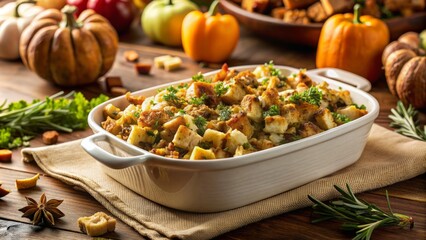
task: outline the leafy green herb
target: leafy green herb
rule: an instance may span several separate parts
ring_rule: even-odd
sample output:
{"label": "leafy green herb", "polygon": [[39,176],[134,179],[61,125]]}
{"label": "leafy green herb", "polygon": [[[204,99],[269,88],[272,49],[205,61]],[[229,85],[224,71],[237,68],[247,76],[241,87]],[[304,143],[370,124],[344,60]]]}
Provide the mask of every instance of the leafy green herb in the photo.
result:
{"label": "leafy green herb", "polygon": [[366,106],[363,104],[360,106],[355,103],[351,104],[357,108],[357,109],[366,110]]}
{"label": "leafy green herb", "polygon": [[298,104],[303,101],[303,102],[307,102],[307,103],[319,106],[322,99],[322,92],[316,87],[310,87],[309,89],[301,93],[296,93],[289,98],[290,101],[294,103]]}
{"label": "leafy green herb", "polygon": [[196,105],[200,105],[204,104],[206,99],[207,99],[207,96],[205,95],[200,96],[202,97],[192,97],[189,101],[188,103],[191,104]]}
{"label": "leafy green herb", "polygon": [[207,121],[204,117],[200,116],[198,116],[193,119],[193,122],[198,128],[197,132],[201,135],[204,135],[204,133],[206,130]]}
{"label": "leafy green herb", "polygon": [[275,66],[272,60],[270,61],[268,62],[270,63],[265,63],[265,66],[267,66],[269,70],[270,76],[276,76],[280,78],[282,77],[282,74],[280,70],[276,68],[275,67]]}
{"label": "leafy green herb", "polygon": [[414,109],[412,105],[409,105],[408,109],[406,109],[401,101],[398,101],[397,104],[396,109],[391,109],[392,115],[389,115],[389,117],[392,121],[390,124],[391,127],[395,128],[395,131],[403,135],[419,140],[426,141],[426,125],[423,126],[423,131],[419,125],[418,127],[419,121],[418,123],[417,116],[418,112]]}
{"label": "leafy green herb", "polygon": [[198,145],[200,147],[204,149],[208,149],[212,148],[213,144],[212,142],[208,141],[200,141]]}
{"label": "leafy green herb", "polygon": [[229,119],[230,119],[232,113],[230,107],[222,104],[220,104],[218,105],[219,115],[219,120],[221,121],[225,121]]}
{"label": "leafy green herb", "polygon": [[192,76],[192,80],[195,82],[204,82],[209,83],[212,81],[209,79],[205,79],[204,76],[201,72],[197,73],[196,75]]}
{"label": "leafy green herb", "polygon": [[271,116],[280,115],[280,110],[278,106],[276,105],[272,105],[267,111],[263,112],[263,117]]}
{"label": "leafy green herb", "polygon": [[401,214],[392,212],[388,193],[386,190],[386,197],[387,203],[390,213],[384,211],[375,205],[356,198],[349,185],[347,183],[347,192],[335,185],[335,188],[341,195],[337,201],[331,201],[328,205],[318,200],[309,194],[308,197],[313,203],[314,214],[319,215],[319,218],[311,222],[315,223],[327,220],[336,220],[344,222],[341,226],[343,230],[356,231],[356,235],[353,240],[369,240],[374,230],[380,227],[389,226],[409,227],[413,229],[414,222],[411,217]]}
{"label": "leafy green herb", "polygon": [[186,89],[190,86],[189,85],[188,83],[186,83],[178,85],[178,88],[181,89]]}
{"label": "leafy green herb", "polygon": [[228,91],[229,87],[224,85],[224,83],[223,82],[219,82],[214,86],[214,90],[218,97],[219,96],[220,96],[224,94]]}
{"label": "leafy green herb", "polygon": [[182,115],[186,114],[185,110],[181,109],[178,111],[178,115]]}
{"label": "leafy green herb", "polygon": [[28,141],[40,133],[47,130],[56,130],[66,132],[87,128],[87,117],[91,109],[101,103],[107,100],[108,96],[102,95],[89,101],[84,97],[82,93],[76,93],[72,92],[64,96],[62,91],[44,100],[35,100],[31,103],[23,101],[14,102],[6,106],[6,102],[0,105],[0,148],[7,148],[11,149],[17,147],[29,145]]}
{"label": "leafy green herb", "polygon": [[179,91],[177,89],[172,86],[170,86],[166,88],[167,94],[166,92],[163,96],[163,99],[168,102],[176,105],[180,105],[182,103],[182,99],[181,99],[175,94]]}
{"label": "leafy green herb", "polygon": [[332,112],[332,115],[336,123],[341,124],[343,124],[351,121],[350,118],[343,114],[335,113],[337,112]]}
{"label": "leafy green herb", "polygon": [[265,86],[266,85],[268,84],[269,80],[269,78],[268,77],[264,77],[262,78],[261,79],[261,84]]}
{"label": "leafy green herb", "polygon": [[251,148],[251,144],[248,142],[247,142],[242,145],[245,150],[246,148],[246,150],[250,148]]}

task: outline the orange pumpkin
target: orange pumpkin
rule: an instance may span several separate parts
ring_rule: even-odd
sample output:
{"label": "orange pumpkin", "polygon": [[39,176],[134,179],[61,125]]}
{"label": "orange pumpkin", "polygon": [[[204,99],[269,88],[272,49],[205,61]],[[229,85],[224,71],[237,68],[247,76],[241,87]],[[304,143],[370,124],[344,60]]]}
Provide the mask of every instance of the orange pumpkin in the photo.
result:
{"label": "orange pumpkin", "polygon": [[116,32],[106,19],[92,10],[84,10],[76,21],[73,15],[76,9],[74,6],[67,6],[62,9],[63,14],[58,9],[49,9],[42,12],[35,18],[31,25],[26,28],[21,37],[20,44],[20,54],[24,64],[42,78],[50,82],[63,86],[77,86],[92,83],[107,72],[113,65],[118,48],[118,37]]}
{"label": "orange pumpkin", "polygon": [[343,69],[354,73],[364,77],[373,82],[379,78],[381,71],[381,58],[383,50],[389,42],[390,37],[388,27],[383,21],[367,15],[363,16],[359,15],[360,6],[357,4],[355,7],[355,13],[337,14],[329,18],[324,24],[320,35],[317,52],[316,61],[317,68],[332,67]]}

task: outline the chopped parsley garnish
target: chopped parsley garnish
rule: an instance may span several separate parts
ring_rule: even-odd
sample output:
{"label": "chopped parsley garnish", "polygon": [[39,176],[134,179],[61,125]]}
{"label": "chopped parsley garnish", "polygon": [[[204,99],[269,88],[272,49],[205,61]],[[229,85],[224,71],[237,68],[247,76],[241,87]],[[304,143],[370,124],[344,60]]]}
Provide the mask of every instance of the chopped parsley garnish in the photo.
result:
{"label": "chopped parsley garnish", "polygon": [[366,110],[366,106],[363,104],[360,106],[355,103],[351,104],[357,108],[357,109]]}
{"label": "chopped parsley garnish", "polygon": [[177,87],[180,89],[186,89],[190,86],[189,85],[188,83],[183,83],[185,84],[181,84]]}
{"label": "chopped parsley garnish", "polygon": [[206,141],[202,141],[200,142],[199,142],[198,146],[204,149],[208,149],[212,148],[213,144],[214,143]]}
{"label": "chopped parsley garnish", "polygon": [[310,87],[309,89],[301,93],[297,93],[291,96],[289,99],[292,102],[298,104],[303,101],[303,102],[307,102],[307,103],[319,106],[322,99],[322,92],[316,87]]}
{"label": "chopped parsley garnish", "polygon": [[163,95],[163,99],[168,102],[171,103],[176,104],[180,104],[182,103],[182,99],[181,99],[175,94],[179,91],[177,89],[172,86],[166,87],[167,93]]}
{"label": "chopped parsley garnish", "polygon": [[242,145],[245,150],[246,148],[246,150],[250,148],[251,148],[251,144],[248,142],[247,142]]}
{"label": "chopped parsley garnish", "polygon": [[181,108],[178,112],[178,115],[183,115],[187,113],[182,109]]}
{"label": "chopped parsley garnish", "polygon": [[192,80],[195,82],[204,82],[209,83],[212,81],[209,79],[205,79],[203,74],[200,71],[199,73],[193,76],[192,75]]}
{"label": "chopped parsley garnish", "polygon": [[351,121],[346,115],[337,113],[335,112],[332,113],[332,114],[335,121],[339,124],[343,124]]}
{"label": "chopped parsley garnish", "polygon": [[193,123],[198,127],[198,131],[197,129],[198,134],[203,135],[206,130],[207,121],[204,117],[200,116],[198,116],[193,119]]}
{"label": "chopped parsley garnish", "polygon": [[232,113],[230,107],[228,106],[222,105],[224,104],[220,104],[218,105],[219,115],[219,120],[221,121],[225,121],[229,119],[230,119]]}
{"label": "chopped parsley garnish", "polygon": [[267,111],[263,112],[263,117],[271,116],[280,115],[280,110],[278,106],[276,105],[272,105]]}
{"label": "chopped parsley garnish", "polygon": [[133,115],[135,118],[139,118],[140,116],[140,112],[136,111],[133,113]]}
{"label": "chopped parsley garnish", "polygon": [[214,86],[214,90],[218,97],[219,96],[220,96],[224,94],[228,91],[229,87],[224,85],[224,83],[223,82],[219,82]]}
{"label": "chopped parsley garnish", "polygon": [[200,96],[202,97],[192,97],[188,102],[189,104],[196,105],[200,105],[204,104],[206,99],[207,99],[207,96],[205,95]]}
{"label": "chopped parsley garnish", "polygon": [[269,81],[269,78],[267,77],[263,77],[261,80],[261,84],[263,85],[267,85]]}
{"label": "chopped parsley garnish", "polygon": [[276,76],[280,78],[282,77],[282,74],[280,70],[276,68],[275,67],[273,61],[272,60],[268,62],[270,63],[265,63],[265,66],[267,66],[269,70],[270,76]]}

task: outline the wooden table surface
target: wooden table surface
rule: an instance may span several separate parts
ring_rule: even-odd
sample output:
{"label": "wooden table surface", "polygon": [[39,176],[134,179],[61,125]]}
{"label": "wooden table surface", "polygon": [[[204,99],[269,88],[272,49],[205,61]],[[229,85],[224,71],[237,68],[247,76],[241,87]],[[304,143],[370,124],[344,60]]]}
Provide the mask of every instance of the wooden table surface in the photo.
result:
{"label": "wooden table surface", "polygon": [[[14,185],[15,179],[29,177],[43,171],[35,164],[28,164],[21,161],[20,149],[14,149],[12,163],[0,163],[0,179],[4,187],[12,189],[12,193],[0,200],[0,239],[91,239],[79,231],[76,221],[78,217],[90,215],[97,211],[109,212],[88,194],[77,190],[49,176],[43,176],[35,189],[16,191]],[[121,37],[120,47],[115,64],[107,76],[120,76],[126,88],[133,91],[189,77],[199,72],[206,72],[221,66],[214,65],[204,66],[188,59],[180,48],[169,48],[153,44],[142,33],[136,24],[130,33]],[[330,222],[315,224],[310,224],[311,208],[305,208],[277,216],[245,226],[217,237],[216,239],[350,239],[354,235],[339,230],[338,224]],[[242,29],[242,35],[237,47],[228,63],[231,66],[250,64],[260,64],[273,60],[276,64],[311,69],[315,67],[315,49],[303,47],[290,46],[265,40],[251,34]],[[415,178],[386,187],[389,192],[394,211],[412,216],[416,222],[413,230],[394,228],[376,230],[372,239],[426,239],[426,175],[424,174]],[[27,70],[20,61],[0,61],[0,102],[7,101],[40,99],[62,90],[67,92],[72,90],[51,85]],[[48,198],[66,199],[59,208],[67,215],[52,228],[41,228],[30,224],[28,219],[22,217],[18,209],[25,205],[25,196],[38,198],[44,191]],[[149,76],[136,75],[132,64],[125,62],[122,55],[125,50],[134,50],[139,53],[141,62],[152,62],[153,58],[160,55],[169,54],[181,57],[183,61],[183,69],[173,72],[153,68]],[[380,114],[375,123],[388,128],[390,109],[395,106],[397,99],[388,92],[384,78],[374,85],[371,94],[379,100],[381,108]],[[103,237],[114,239],[142,239],[140,235],[130,227],[119,221],[115,232]],[[362,193],[359,197],[385,208],[384,188]],[[82,92],[89,98],[104,92],[102,80],[98,83],[75,89]],[[90,129],[69,134],[61,134],[59,141],[64,142],[85,137],[91,134]],[[43,146],[39,137],[31,141],[31,147]],[[424,113],[421,120],[424,124]]]}

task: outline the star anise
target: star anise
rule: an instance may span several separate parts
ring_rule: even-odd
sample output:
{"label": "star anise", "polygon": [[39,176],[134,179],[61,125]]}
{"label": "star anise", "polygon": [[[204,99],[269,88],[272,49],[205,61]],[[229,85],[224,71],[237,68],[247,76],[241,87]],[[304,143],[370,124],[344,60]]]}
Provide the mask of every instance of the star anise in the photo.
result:
{"label": "star anise", "polygon": [[43,193],[40,198],[40,203],[38,203],[33,199],[29,197],[25,197],[27,201],[28,206],[24,207],[18,210],[24,213],[22,216],[30,219],[34,225],[46,224],[53,225],[55,224],[55,220],[66,215],[57,208],[63,201],[63,200],[52,199],[47,201],[45,194]]}

